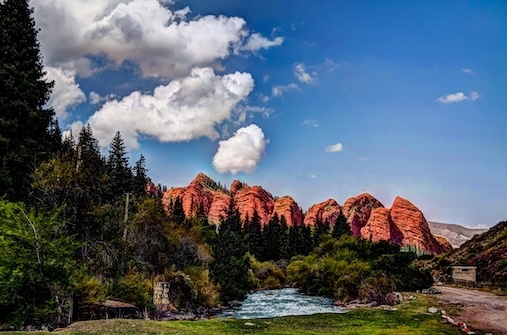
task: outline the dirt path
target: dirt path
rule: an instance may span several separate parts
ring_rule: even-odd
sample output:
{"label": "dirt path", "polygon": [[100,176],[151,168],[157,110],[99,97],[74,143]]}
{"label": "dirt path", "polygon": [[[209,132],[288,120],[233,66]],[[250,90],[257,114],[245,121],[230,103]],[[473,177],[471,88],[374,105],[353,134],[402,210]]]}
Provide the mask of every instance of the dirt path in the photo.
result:
{"label": "dirt path", "polygon": [[457,316],[460,320],[469,324],[471,328],[491,331],[495,335],[507,335],[507,297],[497,296],[491,293],[481,291],[459,288],[439,286],[438,289],[443,293],[435,295],[441,300],[448,303],[463,306]]}

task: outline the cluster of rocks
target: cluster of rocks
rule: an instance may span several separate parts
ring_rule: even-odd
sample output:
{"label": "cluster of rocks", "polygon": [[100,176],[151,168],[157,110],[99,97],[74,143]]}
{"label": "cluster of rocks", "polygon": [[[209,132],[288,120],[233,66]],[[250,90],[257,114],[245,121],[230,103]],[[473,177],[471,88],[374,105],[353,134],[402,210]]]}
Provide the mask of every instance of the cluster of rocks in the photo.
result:
{"label": "cluster of rocks", "polygon": [[335,300],[334,305],[342,307],[349,309],[368,308],[373,308],[386,310],[393,311],[397,310],[397,308],[392,306],[401,304],[404,300],[403,295],[399,292],[391,292],[382,297],[382,304],[377,301],[365,299],[352,300],[348,302],[336,301]]}

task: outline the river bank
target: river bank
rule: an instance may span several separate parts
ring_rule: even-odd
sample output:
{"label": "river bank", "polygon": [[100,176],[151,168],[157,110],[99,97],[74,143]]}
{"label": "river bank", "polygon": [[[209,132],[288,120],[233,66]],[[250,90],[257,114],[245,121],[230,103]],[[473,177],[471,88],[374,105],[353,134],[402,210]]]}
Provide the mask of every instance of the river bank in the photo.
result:
{"label": "river bank", "polygon": [[[434,296],[418,294],[415,299],[406,301],[398,306],[398,310],[390,311],[379,309],[362,309],[352,310],[346,313],[320,314],[254,319],[249,320],[243,319],[211,318],[207,320],[163,322],[151,320],[137,320],[117,319],[77,322],[60,331],[62,334],[69,335],[96,334],[112,335],[121,334],[173,334],[180,335],[203,334],[216,335],[225,333],[230,334],[259,333],[268,334],[317,334],[328,335],[339,334],[416,335],[439,334],[455,335],[462,334],[457,328],[448,324],[442,323],[440,315],[427,313],[427,308],[439,303]],[[30,334],[27,332],[6,332],[1,335]],[[51,332],[38,332],[39,335],[49,335]]]}

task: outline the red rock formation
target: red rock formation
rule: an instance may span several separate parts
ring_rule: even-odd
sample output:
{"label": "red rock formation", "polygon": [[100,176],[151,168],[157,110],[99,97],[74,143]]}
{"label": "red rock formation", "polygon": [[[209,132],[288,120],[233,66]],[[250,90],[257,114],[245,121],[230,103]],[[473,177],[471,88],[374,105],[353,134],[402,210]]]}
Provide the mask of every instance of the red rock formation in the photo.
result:
{"label": "red rock formation", "polygon": [[438,242],[431,233],[426,220],[422,212],[415,206],[407,200],[398,196],[394,201],[390,212],[390,216],[392,221],[399,229],[403,235],[402,245],[411,245],[435,254],[439,254],[449,250]]}
{"label": "red rock formation", "polygon": [[226,214],[229,208],[232,197],[227,194],[220,192],[215,192],[213,198],[212,202],[207,215],[209,222],[215,224],[219,224],[221,220]]}
{"label": "red rock formation", "polygon": [[259,216],[262,224],[267,224],[276,212],[279,217],[284,216],[289,226],[298,223],[314,224],[318,219],[334,223],[340,212],[345,215],[354,235],[375,241],[388,240],[399,245],[409,245],[437,254],[448,250],[452,247],[445,239],[435,238],[430,232],[427,221],[421,211],[410,202],[400,197],[396,198],[391,209],[384,208],[383,204],[368,193],[347,199],[342,209],[333,199],[311,206],[305,218],[297,203],[288,195],[275,200],[271,194],[259,186],[251,186],[234,180],[229,193],[219,189],[218,185],[206,175],[200,173],[187,187],[171,188],[164,193],[162,201],[168,211],[172,202],[177,198],[181,199],[185,215],[190,216],[196,215],[198,210],[202,209],[212,223],[219,223],[221,219],[226,213],[232,199],[239,212],[242,220],[252,216],[255,210]]}
{"label": "red rock formation", "polygon": [[376,242],[383,240],[387,240],[400,245],[403,239],[403,236],[396,225],[392,221],[390,217],[390,209],[381,207],[383,208],[376,208],[372,210],[369,218],[367,223],[361,230],[361,236],[366,239]]}
{"label": "red rock formation", "polygon": [[246,220],[246,217],[252,218],[254,211],[257,211],[262,225],[266,224],[270,219],[272,215],[274,206],[274,199],[269,193],[259,186],[250,187],[243,183],[238,189],[238,183],[234,182],[231,186],[231,192],[234,187],[234,203],[240,214],[242,220]]}
{"label": "red rock formation", "polygon": [[169,204],[177,198],[181,199],[184,212],[186,216],[195,216],[200,207],[207,214],[210,210],[215,194],[222,193],[213,189],[212,186],[216,185],[214,181],[203,173],[199,173],[194,180],[190,183],[188,187],[182,188],[171,188],[165,192],[162,200],[165,207],[167,210],[169,208]]}
{"label": "red rock formation", "polygon": [[339,204],[333,199],[328,199],[328,200],[312,206],[310,208],[307,212],[304,218],[304,223],[307,225],[315,225],[316,221],[320,220],[323,222],[327,221],[328,223],[333,224],[335,223],[337,218],[341,213],[341,208]]}
{"label": "red rock formation", "polygon": [[351,227],[351,231],[354,236],[361,236],[361,230],[367,223],[371,213],[372,209],[384,207],[381,202],[368,193],[363,193],[361,195],[347,199],[345,203],[342,208],[343,214],[347,217],[347,221]]}
{"label": "red rock formation", "polygon": [[303,223],[304,217],[301,209],[294,200],[294,199],[289,196],[283,196],[283,197],[276,199],[274,203],[273,216],[276,212],[279,217],[284,216],[289,227],[290,226],[295,224],[299,224]]}

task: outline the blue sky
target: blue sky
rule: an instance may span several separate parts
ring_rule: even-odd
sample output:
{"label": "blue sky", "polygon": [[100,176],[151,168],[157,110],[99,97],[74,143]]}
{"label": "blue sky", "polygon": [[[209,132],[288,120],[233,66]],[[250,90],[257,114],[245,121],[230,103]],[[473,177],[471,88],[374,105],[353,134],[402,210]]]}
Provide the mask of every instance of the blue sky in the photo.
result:
{"label": "blue sky", "polygon": [[143,152],[153,181],[170,186],[186,186],[200,171],[228,186],[234,179],[262,186],[275,195],[291,195],[305,211],[312,204],[334,197],[341,205],[349,197],[368,191],[388,208],[397,194],[417,205],[429,220],[475,226],[491,226],[507,218],[507,3],[503,1],[260,1],[79,0],[31,0],[48,77],[56,81],[51,104],[55,108],[63,128],[77,133],[82,125],[89,122],[101,144],[106,147],[118,129],[122,134],[134,162]]}

